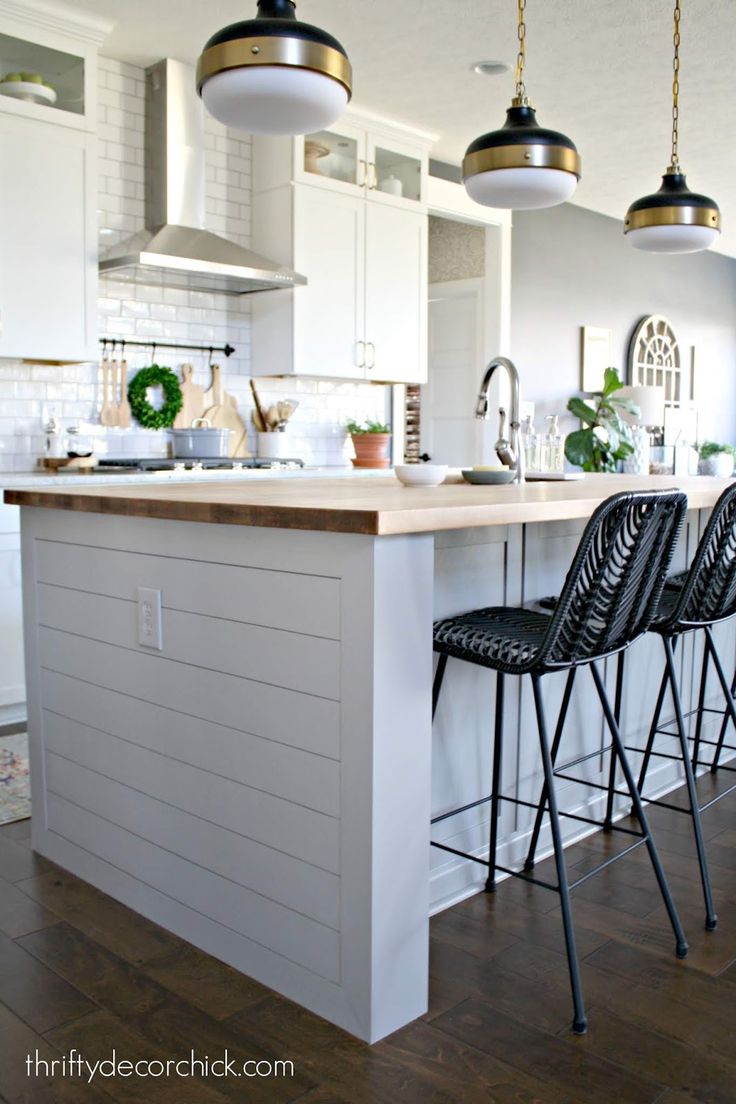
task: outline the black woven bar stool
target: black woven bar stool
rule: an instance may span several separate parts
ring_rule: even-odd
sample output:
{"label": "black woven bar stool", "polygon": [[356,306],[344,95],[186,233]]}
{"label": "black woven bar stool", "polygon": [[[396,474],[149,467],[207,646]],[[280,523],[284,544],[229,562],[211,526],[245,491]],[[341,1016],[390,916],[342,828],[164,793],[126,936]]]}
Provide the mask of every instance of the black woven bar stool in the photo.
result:
{"label": "black woven bar stool", "polygon": [[[713,637],[712,626],[736,615],[736,484],[732,484],[719,498],[704,531],[690,569],[667,580],[657,615],[649,630],[661,635],[665,654],[665,668],[642,762],[638,785],[639,793],[643,791],[652,756],[682,762],[688,791],[689,809],[662,800],[649,799],[649,803],[691,816],[692,820],[706,909],[705,929],[714,930],[717,923],[700,814],[735,790],[735,784],[700,806],[693,776],[699,766],[709,767],[714,773],[718,768],[723,747],[736,751],[736,746],[724,744],[729,719],[736,725],[733,683],[729,686]],[[696,710],[683,711],[675,664],[674,655],[680,636],[696,630],[704,631],[704,647]],[[705,707],[708,673],[712,662],[726,703],[723,711]],[[702,732],[705,713],[723,714],[718,740],[704,739]],[[673,700],[675,732],[660,723],[668,686]],[[680,744],[677,752],[653,750],[658,735],[674,736]],[[700,761],[703,745],[715,748],[711,762]],[[694,713],[696,717],[694,736],[690,737],[684,722]],[[736,772],[736,767],[725,765],[721,769]],[[689,740],[694,744],[691,758]]]}
{"label": "black woven bar stool", "polygon": [[[620,763],[641,831],[612,826],[637,840],[621,854],[646,844],[675,935],[678,958],[687,955],[686,940],[651,833],[597,662],[620,652],[647,630],[654,617],[686,510],[686,497],[677,491],[658,494],[629,492],[612,496],[596,510],[586,527],[554,611],[549,615],[518,608],[500,607],[482,609],[437,622],[434,627],[434,648],[440,655],[434,682],[433,706],[436,711],[448,659],[452,657],[497,671],[493,765],[491,796],[433,818],[433,824],[485,802],[491,802],[490,843],[488,861],[434,841],[432,846],[488,866],[487,891],[494,890],[497,870],[529,881],[559,893],[574,1007],[573,1032],[583,1034],[587,1028],[570,901],[570,890],[598,871],[591,871],[570,887],[568,883],[559,819],[561,815],[595,825],[598,821],[558,810],[554,771],[540,683],[545,673],[569,671],[554,740],[555,753],[559,748],[577,667],[589,666],[612,739],[611,756]],[[505,675],[531,676],[545,785],[538,805],[500,794],[503,735],[503,700]],[[539,821],[548,808],[554,851],[557,885],[499,865],[496,860],[499,803],[503,800],[537,810]]]}

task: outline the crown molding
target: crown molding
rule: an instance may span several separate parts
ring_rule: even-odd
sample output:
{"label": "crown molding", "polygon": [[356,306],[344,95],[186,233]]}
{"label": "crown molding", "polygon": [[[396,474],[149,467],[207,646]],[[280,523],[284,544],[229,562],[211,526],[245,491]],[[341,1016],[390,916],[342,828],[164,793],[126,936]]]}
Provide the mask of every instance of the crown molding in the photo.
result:
{"label": "crown molding", "polygon": [[410,141],[429,148],[439,140],[440,134],[420,128],[412,124],[403,121],[390,118],[353,103],[341,114],[340,119],[348,123],[401,140]]}
{"label": "crown molding", "polygon": [[114,27],[113,22],[67,4],[59,0],[0,0],[0,18],[4,17],[25,25],[54,33],[60,33],[99,47]]}

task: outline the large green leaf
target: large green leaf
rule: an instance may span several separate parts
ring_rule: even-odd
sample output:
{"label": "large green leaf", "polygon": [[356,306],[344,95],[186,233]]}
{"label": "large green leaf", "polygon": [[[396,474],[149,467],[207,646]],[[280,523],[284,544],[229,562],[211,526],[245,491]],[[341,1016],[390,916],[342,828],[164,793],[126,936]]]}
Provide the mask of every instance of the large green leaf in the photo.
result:
{"label": "large green leaf", "polygon": [[573,397],[568,402],[567,407],[568,411],[588,425],[595,425],[598,419],[597,411],[579,398]]}
{"label": "large green leaf", "polygon": [[624,386],[623,382],[618,375],[617,368],[610,367],[605,369],[604,379],[603,396],[607,397]]}
{"label": "large green leaf", "polygon": [[594,450],[594,438],[590,429],[582,429],[569,434],[565,441],[565,456],[570,463],[584,467],[592,461]]}

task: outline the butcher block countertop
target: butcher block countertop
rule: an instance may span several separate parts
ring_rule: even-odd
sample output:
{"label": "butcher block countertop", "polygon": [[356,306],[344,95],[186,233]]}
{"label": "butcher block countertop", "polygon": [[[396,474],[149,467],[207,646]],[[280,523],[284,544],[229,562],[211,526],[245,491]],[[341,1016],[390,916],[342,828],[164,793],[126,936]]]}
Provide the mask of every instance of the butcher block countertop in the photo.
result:
{"label": "butcher block countertop", "polygon": [[359,478],[309,477],[294,479],[256,476],[252,481],[110,486],[12,488],[5,491],[5,502],[14,505],[194,522],[374,535],[389,535],[501,525],[587,518],[605,498],[619,491],[680,489],[687,493],[691,510],[711,508],[729,481],[710,477],[590,475],[579,481],[531,483],[520,486],[472,486],[451,475],[448,482],[436,488],[406,488],[392,474],[368,480]]}

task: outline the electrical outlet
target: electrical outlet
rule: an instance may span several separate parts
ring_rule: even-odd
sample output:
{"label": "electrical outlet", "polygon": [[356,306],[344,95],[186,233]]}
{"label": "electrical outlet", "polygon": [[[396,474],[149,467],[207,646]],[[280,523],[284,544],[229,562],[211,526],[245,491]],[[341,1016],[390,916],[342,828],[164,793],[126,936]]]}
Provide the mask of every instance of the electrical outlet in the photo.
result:
{"label": "electrical outlet", "polygon": [[163,650],[161,591],[156,589],[137,587],[138,620],[138,642],[141,646],[159,650]]}

